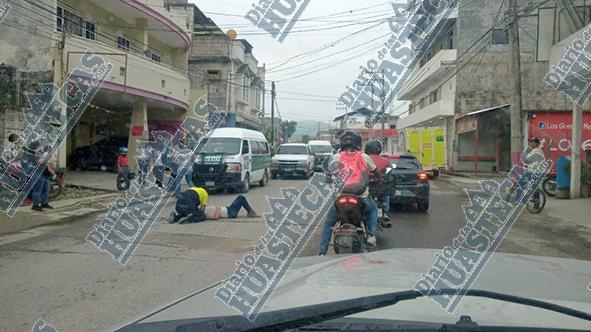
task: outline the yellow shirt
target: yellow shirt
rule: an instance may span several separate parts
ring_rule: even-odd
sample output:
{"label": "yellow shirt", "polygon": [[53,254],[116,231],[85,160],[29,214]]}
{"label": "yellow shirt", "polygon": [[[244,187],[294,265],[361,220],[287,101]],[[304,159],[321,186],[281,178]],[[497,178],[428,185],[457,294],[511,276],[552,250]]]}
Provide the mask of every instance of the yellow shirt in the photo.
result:
{"label": "yellow shirt", "polygon": [[195,191],[199,195],[200,201],[200,205],[207,205],[208,203],[208,194],[206,190],[200,187],[193,187],[189,189]]}

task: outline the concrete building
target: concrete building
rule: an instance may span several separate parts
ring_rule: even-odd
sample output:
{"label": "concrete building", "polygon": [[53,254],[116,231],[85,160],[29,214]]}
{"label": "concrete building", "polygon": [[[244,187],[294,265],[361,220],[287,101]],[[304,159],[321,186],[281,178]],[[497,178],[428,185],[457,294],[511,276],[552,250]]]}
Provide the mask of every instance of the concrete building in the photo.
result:
{"label": "concrete building", "polygon": [[[357,110],[349,112],[334,119],[334,127],[339,128],[339,132],[350,131],[358,133],[361,136],[364,143],[373,139],[383,139],[383,153],[393,153],[397,152],[398,141],[397,140],[398,134],[397,130],[398,116],[386,115],[386,119],[384,121],[384,130],[382,130],[382,116],[378,115],[375,121],[374,125],[370,125],[368,121],[372,118],[374,112],[366,108],[361,108]],[[338,142],[338,137],[334,139]]]}
{"label": "concrete building", "polygon": [[[399,129],[430,127],[443,127],[445,131],[447,160],[449,168],[462,171],[476,170],[487,172],[494,170],[507,170],[511,167],[510,152],[510,120],[511,98],[510,46],[508,32],[502,20],[508,8],[508,1],[495,0],[462,3],[453,15],[442,23],[439,36],[401,90],[398,99],[411,101],[411,108],[408,116],[399,121]],[[541,0],[518,4],[522,9],[519,22],[520,34],[523,125],[527,135],[528,120],[537,115],[552,112],[570,112],[571,107],[564,94],[556,91],[544,83],[544,77],[549,68],[550,48],[562,32],[558,31],[559,19],[554,1],[548,2],[539,8],[523,12],[523,8],[535,6],[545,2]],[[544,21],[552,22],[550,27],[545,26]]]}
{"label": "concrete building", "polygon": [[[52,82],[60,86],[74,67],[80,64],[81,55],[87,51],[97,54],[113,65],[113,69],[61,148],[59,155],[59,166],[65,167],[70,153],[74,148],[95,143],[107,137],[120,137],[128,141],[130,161],[134,159],[137,139],[147,139],[151,130],[166,130],[174,133],[182,121],[189,106],[190,88],[187,72],[188,54],[191,47],[191,34],[193,18],[187,16],[185,11],[165,7],[163,0],[89,0],[85,1],[67,0],[17,1],[8,0],[12,8],[0,28],[0,55],[3,73],[8,73],[18,79],[8,80],[9,89],[20,90],[9,104],[4,106],[3,136],[23,128],[20,110],[23,106],[22,92],[36,82]],[[113,166],[115,161],[106,160],[107,166]]]}
{"label": "concrete building", "polygon": [[227,125],[258,130],[262,130],[262,117],[264,116],[265,66],[260,66],[258,61],[253,54],[253,46],[244,39],[237,39],[233,40],[202,12],[194,6],[194,20],[193,43],[189,58],[189,72],[191,80],[191,95],[193,99],[204,97],[228,114],[227,119]]}

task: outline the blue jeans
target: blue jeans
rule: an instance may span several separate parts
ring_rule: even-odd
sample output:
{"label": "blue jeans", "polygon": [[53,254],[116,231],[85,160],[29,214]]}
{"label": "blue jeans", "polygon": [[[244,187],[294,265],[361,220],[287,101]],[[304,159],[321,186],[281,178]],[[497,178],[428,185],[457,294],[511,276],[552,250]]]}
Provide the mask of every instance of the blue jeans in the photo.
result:
{"label": "blue jeans", "polygon": [[228,207],[227,205],[228,217],[231,218],[236,218],[241,208],[243,208],[248,212],[249,212],[253,211],[245,196],[241,195],[240,195],[236,197],[236,198]]}
{"label": "blue jeans", "polygon": [[139,175],[139,181],[142,182],[144,181],[147,176],[148,171],[149,167],[149,162],[145,160],[140,160],[138,161]]}
{"label": "blue jeans", "polygon": [[164,171],[163,166],[154,166],[154,175],[156,180],[156,184],[160,187],[164,186],[163,185],[164,175]]}
{"label": "blue jeans", "polygon": [[390,211],[390,199],[391,199],[390,195],[385,195],[383,199],[383,212],[385,216],[388,216]]}
{"label": "blue jeans", "polygon": [[185,178],[186,182],[189,187],[194,187],[194,185],[192,179],[192,170],[190,170],[186,173]]}
{"label": "blue jeans", "polygon": [[49,186],[49,179],[44,176],[40,176],[38,180],[35,184],[32,189],[32,201],[33,206],[37,206],[49,203],[48,202]]}
{"label": "blue jeans", "polygon": [[[320,242],[320,247],[319,254],[326,254],[328,250],[329,245],[332,232],[332,227],[336,224],[337,218],[337,212],[334,203],[329,210],[327,216],[323,229]],[[377,217],[377,205],[370,196],[364,198],[363,201],[365,205],[365,211],[366,217],[368,221],[367,230],[367,236],[375,236],[376,231],[378,226]]]}

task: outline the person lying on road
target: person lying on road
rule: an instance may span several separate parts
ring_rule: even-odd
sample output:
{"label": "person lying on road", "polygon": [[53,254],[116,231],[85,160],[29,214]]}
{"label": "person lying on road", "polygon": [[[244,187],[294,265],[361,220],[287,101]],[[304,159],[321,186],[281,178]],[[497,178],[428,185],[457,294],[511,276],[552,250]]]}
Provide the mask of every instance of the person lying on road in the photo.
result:
{"label": "person lying on road", "polygon": [[253,218],[260,217],[252,208],[249,203],[245,196],[240,195],[228,206],[223,206],[219,207],[215,206],[208,206],[205,211],[208,220],[217,220],[221,218],[223,219],[227,218],[232,219],[236,219],[240,211],[243,207],[246,210],[248,218]]}
{"label": "person lying on road", "polygon": [[243,207],[247,212],[247,217],[253,218],[259,216],[251,207],[246,197],[239,195],[230,205],[225,207],[207,206],[208,202],[208,193],[204,188],[198,187],[192,187],[182,193],[175,206],[175,211],[171,212],[169,219],[169,223],[177,223],[181,224],[190,223],[196,223],[208,220],[216,220],[222,218],[236,218]]}

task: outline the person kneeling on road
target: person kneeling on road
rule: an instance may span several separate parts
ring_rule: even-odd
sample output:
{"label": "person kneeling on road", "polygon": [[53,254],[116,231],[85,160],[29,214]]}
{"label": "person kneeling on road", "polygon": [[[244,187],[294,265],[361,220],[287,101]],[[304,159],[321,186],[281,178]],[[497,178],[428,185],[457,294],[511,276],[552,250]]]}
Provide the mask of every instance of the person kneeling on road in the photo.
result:
{"label": "person kneeling on road", "polygon": [[192,187],[182,193],[176,203],[175,210],[170,214],[169,222],[182,224],[189,223],[196,223],[208,220],[216,220],[222,218],[236,218],[243,207],[247,212],[247,216],[251,218],[260,216],[253,210],[245,197],[241,195],[236,198],[229,206],[225,207],[207,206],[208,202],[208,193],[204,188],[198,187]]}
{"label": "person kneeling on road", "polygon": [[208,218],[205,213],[208,201],[208,194],[206,190],[200,187],[192,187],[182,193],[176,203],[175,210],[171,214],[169,220],[170,223],[178,223],[182,224],[187,223],[196,223],[204,221]]}

